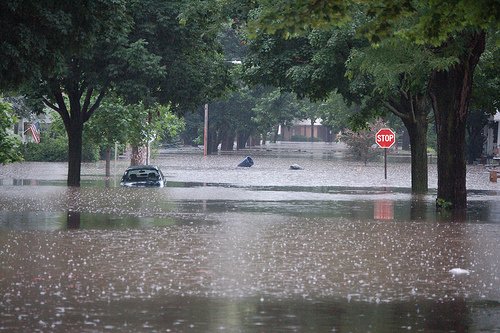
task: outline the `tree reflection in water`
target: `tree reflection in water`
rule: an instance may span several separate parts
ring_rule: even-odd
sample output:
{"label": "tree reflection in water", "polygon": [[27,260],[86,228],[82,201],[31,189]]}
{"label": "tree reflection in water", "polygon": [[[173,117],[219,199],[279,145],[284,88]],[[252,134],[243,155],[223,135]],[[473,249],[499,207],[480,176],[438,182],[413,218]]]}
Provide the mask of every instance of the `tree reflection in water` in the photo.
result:
{"label": "tree reflection in water", "polygon": [[67,229],[69,230],[76,229],[80,229],[81,225],[81,213],[77,211],[68,211],[66,217],[67,215]]}

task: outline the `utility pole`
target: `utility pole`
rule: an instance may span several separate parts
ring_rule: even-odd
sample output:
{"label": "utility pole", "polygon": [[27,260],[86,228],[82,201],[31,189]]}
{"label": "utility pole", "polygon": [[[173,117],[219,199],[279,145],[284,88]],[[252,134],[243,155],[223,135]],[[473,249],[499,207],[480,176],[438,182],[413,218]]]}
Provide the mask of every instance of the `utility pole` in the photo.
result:
{"label": "utility pole", "polygon": [[208,109],[208,104],[209,103],[205,104],[204,124],[204,156],[205,158],[208,154],[208,115],[209,117]]}

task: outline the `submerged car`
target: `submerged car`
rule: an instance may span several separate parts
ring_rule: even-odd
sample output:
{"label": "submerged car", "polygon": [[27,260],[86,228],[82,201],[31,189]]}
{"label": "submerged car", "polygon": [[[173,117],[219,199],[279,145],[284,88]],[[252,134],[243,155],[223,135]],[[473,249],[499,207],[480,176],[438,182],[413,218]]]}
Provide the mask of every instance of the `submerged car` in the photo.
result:
{"label": "submerged car", "polygon": [[166,182],[164,176],[161,171],[157,166],[149,165],[141,165],[137,166],[132,166],[126,169],[121,179],[120,185],[127,187],[164,187]]}

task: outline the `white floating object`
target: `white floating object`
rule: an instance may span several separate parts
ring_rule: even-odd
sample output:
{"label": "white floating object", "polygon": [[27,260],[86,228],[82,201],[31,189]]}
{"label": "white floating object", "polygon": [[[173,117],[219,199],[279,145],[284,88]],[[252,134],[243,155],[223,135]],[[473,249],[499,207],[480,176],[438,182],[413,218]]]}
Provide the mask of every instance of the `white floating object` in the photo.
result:
{"label": "white floating object", "polygon": [[452,275],[469,275],[470,273],[470,271],[466,269],[458,268],[454,268],[449,271]]}

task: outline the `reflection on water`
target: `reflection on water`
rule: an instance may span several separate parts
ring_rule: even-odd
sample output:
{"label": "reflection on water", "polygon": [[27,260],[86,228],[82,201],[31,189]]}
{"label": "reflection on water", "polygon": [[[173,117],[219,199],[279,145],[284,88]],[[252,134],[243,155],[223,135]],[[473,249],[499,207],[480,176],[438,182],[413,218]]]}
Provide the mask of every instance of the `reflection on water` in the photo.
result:
{"label": "reflection on water", "polygon": [[374,203],[374,219],[379,220],[393,220],[394,218],[394,202],[390,200],[376,200]]}
{"label": "reflection on water", "polygon": [[[3,231],[0,235],[3,246],[0,255],[2,270],[1,288],[4,292],[1,309],[2,325],[7,330],[20,324],[30,329],[54,327],[62,331],[85,327],[97,331],[107,330],[122,331],[126,325],[132,330],[217,331],[218,329],[260,331],[263,327],[287,330],[288,325],[298,331],[365,330],[371,327],[386,331],[405,326],[414,331],[433,328],[438,331],[463,330],[464,326],[500,328],[499,315],[500,288],[498,258],[498,228],[494,225],[373,222],[369,223],[321,218],[287,217],[249,214],[227,213],[217,215],[218,223],[207,225],[176,225],[143,229],[101,230],[48,232],[44,231]],[[454,276],[448,271],[458,267],[470,270],[470,275]],[[491,319],[484,323],[483,317]]]}
{"label": "reflection on water", "polygon": [[[472,332],[500,330],[500,201],[494,185],[485,183],[470,192],[467,211],[461,216],[435,212],[435,189],[428,195],[413,196],[405,182],[409,177],[405,165],[394,167],[388,183],[374,179],[375,168],[330,161],[305,160],[300,163],[304,170],[288,171],[289,160],[255,158],[255,167],[243,170],[233,166],[241,157],[222,156],[193,163],[192,159],[181,157],[159,163],[170,180],[167,187],[160,189],[134,189],[118,187],[114,178],[106,179],[100,176],[100,166],[90,165],[80,188],[66,188],[64,176],[53,176],[48,167],[60,173],[63,167],[51,164],[36,164],[36,173],[26,171],[32,165],[10,166],[0,170],[0,262],[0,331],[113,332],[188,332],[384,332],[393,331]],[[467,174],[477,187],[483,174],[478,170]],[[453,275],[452,268],[467,270],[469,274]]]}

